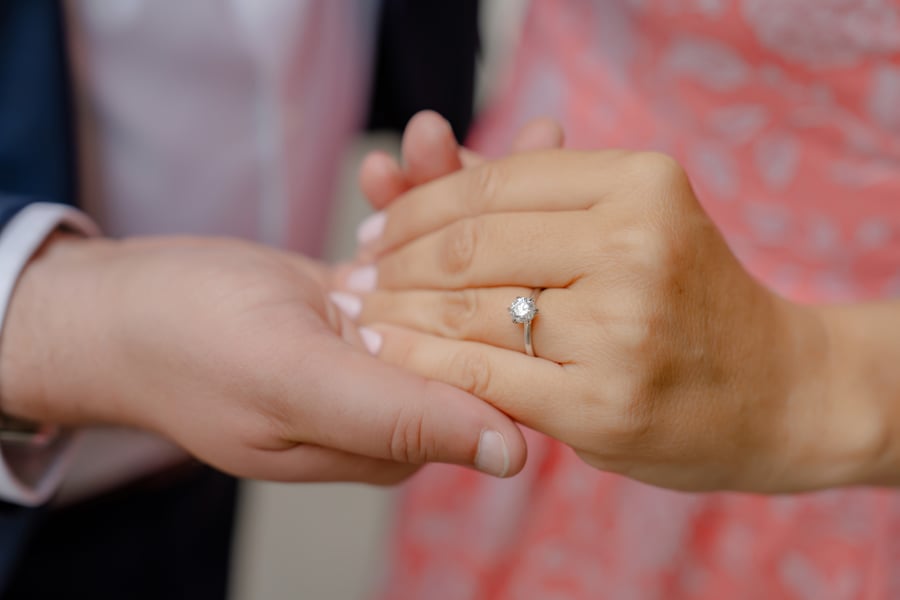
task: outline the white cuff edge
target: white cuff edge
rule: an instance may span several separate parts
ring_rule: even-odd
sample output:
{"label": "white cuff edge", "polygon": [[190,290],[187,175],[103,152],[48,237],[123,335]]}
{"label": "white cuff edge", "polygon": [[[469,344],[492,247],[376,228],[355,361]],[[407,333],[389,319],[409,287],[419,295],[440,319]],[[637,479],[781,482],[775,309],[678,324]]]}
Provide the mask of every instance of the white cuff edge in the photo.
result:
{"label": "white cuff edge", "polygon": [[[10,220],[0,233],[0,334],[4,322],[11,297],[22,271],[50,234],[60,227],[65,226],[87,236],[99,236],[99,229],[88,216],[72,207],[60,204],[38,202],[27,205]],[[0,499],[13,503],[28,506],[35,506],[46,502],[59,486],[72,455],[74,433],[64,433],[67,439],[55,445],[56,454],[45,471],[33,486],[29,486],[19,479],[7,463],[0,445]]]}

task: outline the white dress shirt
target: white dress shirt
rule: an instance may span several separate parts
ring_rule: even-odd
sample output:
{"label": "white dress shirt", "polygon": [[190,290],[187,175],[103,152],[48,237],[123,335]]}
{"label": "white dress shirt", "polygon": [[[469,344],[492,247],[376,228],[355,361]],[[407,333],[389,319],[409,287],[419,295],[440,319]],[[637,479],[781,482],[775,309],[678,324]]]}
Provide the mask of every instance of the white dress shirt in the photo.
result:
{"label": "white dress shirt", "polygon": [[[67,15],[78,102],[83,209],[107,236],[187,233],[237,236],[312,254],[320,251],[342,152],[361,122],[366,106],[378,1],[283,0],[67,0]],[[38,505],[59,489],[63,501],[98,492],[183,457],[178,448],[149,434],[117,429],[83,431],[79,445],[65,445],[40,458],[4,447],[0,468],[0,500]],[[27,207],[0,233],[0,320],[22,266],[49,232],[64,222],[92,235],[92,224],[74,209],[45,204]]]}

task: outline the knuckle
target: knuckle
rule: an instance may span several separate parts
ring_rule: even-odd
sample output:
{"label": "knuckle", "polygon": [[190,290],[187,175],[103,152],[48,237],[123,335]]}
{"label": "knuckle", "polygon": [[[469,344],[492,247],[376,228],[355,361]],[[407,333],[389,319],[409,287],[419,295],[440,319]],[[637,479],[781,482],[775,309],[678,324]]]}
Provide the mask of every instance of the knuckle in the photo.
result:
{"label": "knuckle", "polygon": [[622,345],[635,361],[639,361],[645,352],[653,346],[653,328],[655,305],[649,294],[638,292],[631,295],[630,302],[630,317],[623,324],[620,334],[624,343]]}
{"label": "knuckle", "polygon": [[641,152],[633,154],[631,158],[634,163],[635,168],[653,180],[673,182],[683,180],[686,176],[685,172],[677,160],[666,154],[652,151],[650,152]]}
{"label": "knuckle", "polygon": [[470,324],[477,314],[478,310],[478,302],[476,290],[471,289],[446,292],[443,311],[440,321],[442,327],[441,334],[445,337],[460,339],[465,337]]}
{"label": "knuckle", "polygon": [[580,408],[574,418],[568,417],[564,431],[578,433],[568,433],[566,439],[573,447],[589,449],[605,459],[614,460],[626,457],[634,458],[638,451],[643,451],[653,443],[658,417],[653,405],[645,394],[641,374],[627,375],[618,370],[616,375],[607,378],[604,390],[590,392],[587,398],[577,403]]}
{"label": "knuckle", "polygon": [[467,214],[471,215],[480,214],[486,206],[492,205],[499,195],[508,177],[507,170],[502,161],[494,161],[482,164],[474,169],[473,188],[464,199]]}
{"label": "knuckle", "polygon": [[679,279],[689,267],[692,260],[690,242],[686,236],[676,235],[668,225],[658,222],[650,222],[635,226],[623,228],[611,235],[604,241],[605,251],[611,262],[610,267],[614,270],[622,269],[622,265],[629,265],[621,275],[640,292],[640,300],[642,304],[654,299],[654,294],[665,290],[674,279]]}
{"label": "knuckle", "polygon": [[257,412],[251,412],[249,416],[241,414],[241,418],[232,418],[227,420],[227,430],[234,432],[234,437],[247,447],[277,447],[290,443],[289,440],[297,438],[297,432],[289,426],[290,421],[285,418],[269,412],[264,409]]}
{"label": "knuckle", "polygon": [[615,385],[610,390],[612,397],[619,398],[631,397],[635,387],[632,383],[630,373],[646,359],[646,355],[654,346],[654,325],[648,317],[652,309],[648,307],[642,296],[618,290],[610,295],[605,307],[589,316],[595,322],[605,323],[595,334],[594,351],[604,362],[615,366],[614,377]]}
{"label": "knuckle", "polygon": [[621,229],[611,237],[620,247],[626,256],[642,259],[646,257],[642,262],[652,262],[651,259],[656,258],[661,254],[659,237],[653,226],[648,224],[642,223],[642,224]]}
{"label": "knuckle", "polygon": [[642,309],[641,315],[651,322],[660,317],[664,306],[676,307],[688,291],[694,257],[694,253],[690,244],[684,238],[657,231],[650,231],[644,238],[641,244],[633,249],[634,269],[641,277],[641,284],[636,292],[638,304]]}
{"label": "knuckle", "polygon": [[614,417],[608,421],[614,436],[620,443],[632,448],[637,444],[649,445],[662,427],[672,425],[662,415],[671,413],[672,390],[677,388],[683,368],[682,360],[672,352],[669,319],[665,311],[652,306],[647,313],[635,315],[631,322],[619,328],[616,347],[618,358],[615,376],[608,382],[607,393]]}
{"label": "knuckle", "polygon": [[415,338],[410,336],[394,336],[391,343],[385,345],[379,355],[379,358],[401,367],[417,372],[423,371],[417,359],[422,353],[421,345],[415,342]]}
{"label": "knuckle", "polygon": [[644,224],[621,227],[593,242],[595,246],[594,258],[595,264],[609,278],[607,283],[612,286],[639,289],[645,287],[650,280],[656,277],[656,273],[662,265],[667,264],[667,242],[657,232],[655,227]]}
{"label": "knuckle", "polygon": [[416,465],[425,463],[435,455],[435,449],[430,442],[423,413],[417,410],[406,409],[398,412],[393,427],[389,450],[391,458],[396,462]]}
{"label": "knuckle", "polygon": [[[640,367],[638,374],[643,373],[660,350],[670,313],[668,306],[660,297],[658,292],[659,286],[653,282],[625,294],[628,307],[617,333],[618,343],[625,353],[624,357],[634,368]],[[635,390],[639,386],[632,386]]]}
{"label": "knuckle", "polygon": [[467,272],[473,264],[477,246],[479,242],[479,220],[472,218],[467,218],[457,222],[448,229],[445,236],[444,242],[441,246],[438,261],[441,269],[445,274],[456,275]]}
{"label": "knuckle", "polygon": [[657,275],[661,275],[670,264],[675,248],[673,242],[664,232],[660,232],[657,227],[649,226],[640,230],[639,234],[634,237],[632,248],[632,256],[637,260],[638,265]]}
{"label": "knuckle", "polygon": [[610,428],[609,436],[614,445],[620,448],[632,448],[636,444],[648,441],[654,428],[655,414],[654,406],[647,379],[643,374],[637,373],[621,378],[614,395],[611,399],[615,407],[614,417],[607,421]]}
{"label": "knuckle", "polygon": [[683,196],[684,190],[690,189],[689,179],[683,167],[671,156],[657,152],[642,152],[633,154],[629,158],[631,173],[645,193],[645,197],[659,202],[664,200],[666,201]]}
{"label": "knuckle", "polygon": [[448,365],[451,375],[451,382],[458,387],[477,397],[484,399],[492,398],[492,373],[487,361],[480,354],[469,351],[467,352],[459,352],[450,360]]}

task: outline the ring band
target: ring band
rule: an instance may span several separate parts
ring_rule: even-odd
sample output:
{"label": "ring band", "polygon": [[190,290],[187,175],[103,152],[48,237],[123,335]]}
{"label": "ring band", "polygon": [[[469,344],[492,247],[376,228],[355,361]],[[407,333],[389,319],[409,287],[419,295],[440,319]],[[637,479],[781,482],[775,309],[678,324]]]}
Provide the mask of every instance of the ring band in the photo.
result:
{"label": "ring band", "polygon": [[534,349],[532,331],[532,321],[537,315],[539,311],[536,305],[536,300],[542,289],[535,288],[529,297],[520,296],[516,298],[509,307],[508,311],[511,316],[514,323],[524,325],[524,339],[525,351],[528,356],[536,356]]}

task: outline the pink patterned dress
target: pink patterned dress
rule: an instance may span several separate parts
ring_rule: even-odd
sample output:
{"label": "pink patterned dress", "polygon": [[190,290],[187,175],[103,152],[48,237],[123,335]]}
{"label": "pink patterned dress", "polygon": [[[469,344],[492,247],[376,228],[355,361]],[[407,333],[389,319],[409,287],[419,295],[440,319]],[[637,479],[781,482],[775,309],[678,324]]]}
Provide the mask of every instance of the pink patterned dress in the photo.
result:
{"label": "pink patterned dress", "polygon": [[[502,154],[517,127],[533,115],[550,114],[563,120],[571,147],[657,148],[676,156],[689,172],[700,199],[746,267],[775,291],[801,302],[825,302],[900,296],[900,0],[534,0],[510,80],[475,132],[473,145],[489,154]],[[900,598],[900,491],[868,489],[838,490],[799,496],[768,497],[727,493],[696,495],[661,490],[588,468],[567,447],[529,431],[529,462],[523,474],[502,482],[459,468],[432,465],[411,481],[400,500],[385,593],[390,600],[607,598],[612,599],[799,599]]]}

